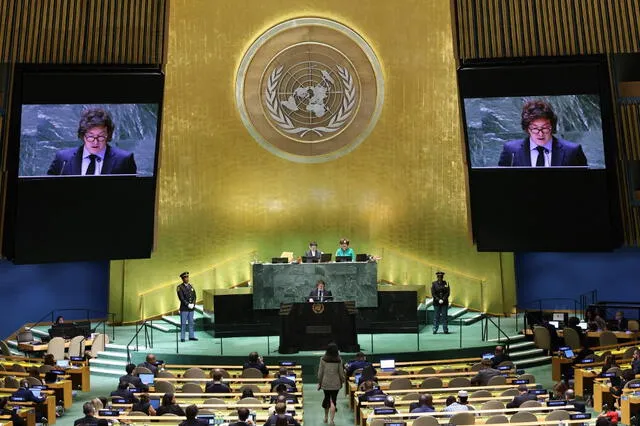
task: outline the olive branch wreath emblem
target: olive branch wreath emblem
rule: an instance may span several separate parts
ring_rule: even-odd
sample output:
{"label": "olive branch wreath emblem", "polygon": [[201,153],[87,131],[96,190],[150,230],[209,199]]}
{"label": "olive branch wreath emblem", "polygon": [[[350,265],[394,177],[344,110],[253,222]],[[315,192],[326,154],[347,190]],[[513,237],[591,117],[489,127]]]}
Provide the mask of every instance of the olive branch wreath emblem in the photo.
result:
{"label": "olive branch wreath emblem", "polygon": [[344,125],[351,115],[356,105],[356,90],[352,77],[346,68],[337,65],[338,74],[343,84],[344,90],[344,95],[341,106],[336,114],[332,116],[329,122],[326,126],[307,127],[296,127],[290,118],[283,112],[278,99],[276,90],[279,82],[282,76],[283,66],[276,67],[269,76],[265,93],[265,103],[271,117],[281,129],[287,133],[296,134],[300,137],[304,137],[308,133],[314,133],[321,137],[326,133],[331,133],[337,131]]}

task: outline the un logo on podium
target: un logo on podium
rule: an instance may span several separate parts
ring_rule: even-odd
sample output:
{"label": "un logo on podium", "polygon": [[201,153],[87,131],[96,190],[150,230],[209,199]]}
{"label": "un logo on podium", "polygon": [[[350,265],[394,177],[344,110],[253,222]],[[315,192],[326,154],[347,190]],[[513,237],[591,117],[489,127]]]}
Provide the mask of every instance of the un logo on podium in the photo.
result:
{"label": "un logo on podium", "polygon": [[312,307],[312,311],[316,314],[321,314],[324,312],[325,308],[324,304],[322,303],[313,303]]}
{"label": "un logo on podium", "polygon": [[319,18],[302,18],[284,22],[270,29],[256,39],[244,55],[236,77],[236,102],[243,122],[251,134],[262,146],[278,156],[297,162],[323,162],[337,158],[355,149],[371,132],[380,114],[384,95],[384,87],[380,63],[371,48],[362,37],[349,28],[337,22]]}

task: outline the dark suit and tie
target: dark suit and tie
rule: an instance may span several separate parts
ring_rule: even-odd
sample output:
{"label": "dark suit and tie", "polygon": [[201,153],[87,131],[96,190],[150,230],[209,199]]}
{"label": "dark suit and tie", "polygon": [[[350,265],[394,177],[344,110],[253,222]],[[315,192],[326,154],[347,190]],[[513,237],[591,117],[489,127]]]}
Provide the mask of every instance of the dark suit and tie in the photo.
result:
{"label": "dark suit and tie", "polygon": [[[84,172],[82,167],[84,148],[84,144],[77,148],[64,149],[57,151],[54,159],[49,167],[47,175],[87,175],[98,174],[102,175],[125,174],[136,174],[137,168],[133,153],[108,145],[107,146],[102,159],[94,155],[89,159],[89,163]],[[96,173],[97,168],[100,172]],[[101,162],[100,167],[97,165]]]}
{"label": "dark suit and tie", "polygon": [[543,160],[545,155],[551,155],[550,163],[550,167],[574,166],[587,166],[587,159],[584,153],[581,145],[558,138],[552,137],[551,150],[550,154],[547,149],[539,150],[537,146],[534,150],[538,151],[536,164],[532,164],[532,150],[529,137],[520,140],[510,141],[504,144],[502,152],[499,159],[498,166],[505,167],[530,167],[534,166],[538,167],[547,165]]}
{"label": "dark suit and tie", "polygon": [[333,299],[331,291],[324,289],[314,289],[309,295],[309,299],[313,299],[313,302],[318,303],[334,300]]}
{"label": "dark suit and tie", "polygon": [[321,256],[321,252],[317,250],[316,251],[308,250],[306,250],[304,255],[306,258],[307,263],[310,263],[314,261],[320,261]]}

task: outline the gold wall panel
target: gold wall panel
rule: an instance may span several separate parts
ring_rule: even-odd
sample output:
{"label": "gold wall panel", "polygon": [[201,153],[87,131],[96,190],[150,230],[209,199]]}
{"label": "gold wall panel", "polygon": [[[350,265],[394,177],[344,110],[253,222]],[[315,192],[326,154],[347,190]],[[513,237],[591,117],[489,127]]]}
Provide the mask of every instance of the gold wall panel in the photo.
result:
{"label": "gold wall panel", "polygon": [[[159,199],[157,215],[157,244],[151,259],[113,262],[112,288],[125,288],[121,311],[123,321],[132,321],[176,308],[175,286],[180,272],[189,270],[200,296],[206,287],[226,288],[249,279],[251,252],[263,261],[288,250],[300,256],[310,240],[317,240],[321,250],[334,252],[341,236],[350,238],[355,251],[382,254],[379,279],[396,283],[430,285],[435,267],[444,269],[453,288],[454,302],[493,312],[511,311],[514,301],[513,266],[510,255],[477,252],[469,239],[466,198],[466,183],[456,82],[451,9],[450,1],[348,2],[341,0],[299,0],[214,2],[207,0],[173,0],[169,15],[169,38],[159,178]],[[350,154],[323,164],[300,164],[281,159],[262,148],[243,126],[235,106],[234,79],[242,56],[255,37],[279,22],[300,16],[314,16],[336,20],[358,32],[371,45],[382,64],[385,80],[385,100],[381,117],[369,137]],[[479,285],[484,287],[484,298],[481,303]],[[215,280],[207,274],[215,269]]]}
{"label": "gold wall panel", "polygon": [[[455,17],[456,51],[459,60],[471,59],[534,56],[549,56],[630,53],[640,53],[640,0],[453,0],[453,13]],[[630,204],[627,164],[628,160],[640,160],[640,137],[638,105],[615,102],[614,113],[618,146],[616,164],[624,243],[635,246],[640,245],[640,210]],[[612,83],[613,93],[617,93],[616,83]]]}

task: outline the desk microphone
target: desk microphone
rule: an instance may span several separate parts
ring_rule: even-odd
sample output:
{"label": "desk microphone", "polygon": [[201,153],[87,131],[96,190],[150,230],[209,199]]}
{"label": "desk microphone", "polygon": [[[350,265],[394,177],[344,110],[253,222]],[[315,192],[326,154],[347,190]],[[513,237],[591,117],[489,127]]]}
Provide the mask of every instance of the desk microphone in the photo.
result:
{"label": "desk microphone", "polygon": [[66,159],[65,161],[64,159],[62,167],[59,173],[59,175],[62,175],[65,167],[67,163]]}

